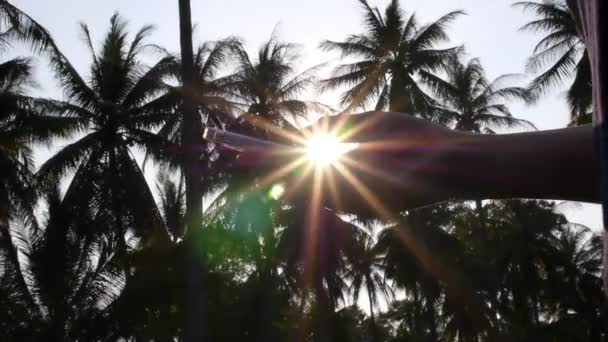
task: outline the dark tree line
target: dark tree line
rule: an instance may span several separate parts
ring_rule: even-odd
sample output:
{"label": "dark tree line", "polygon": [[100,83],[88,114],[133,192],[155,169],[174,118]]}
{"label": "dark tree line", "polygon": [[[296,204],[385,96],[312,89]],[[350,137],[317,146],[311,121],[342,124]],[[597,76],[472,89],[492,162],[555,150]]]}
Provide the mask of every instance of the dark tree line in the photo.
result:
{"label": "dark tree line", "polygon": [[[508,75],[489,81],[478,59],[463,60],[463,47],[438,48],[449,40],[449,25],[465,13],[455,10],[430,23],[420,23],[414,12],[405,12],[397,0],[380,9],[359,0],[363,16],[362,31],[339,41],[322,41],[320,49],[337,51],[350,62],[336,66],[329,79],[317,79],[318,66],[298,73],[302,61],[295,46],[274,35],[252,54],[238,37],[193,45],[188,1],[180,1],[182,52],[177,54],[165,50],[151,66],[142,62],[151,47],[152,25],[132,32],[124,19],[115,13],[100,44],[96,44],[86,23],[79,27],[92,59],[87,73],[75,69],[46,29],[7,0],[0,0],[0,53],[21,42],[49,63],[66,100],[31,97],[33,60],[26,56],[0,62],[0,341],[169,341],[182,340],[243,341],[608,341],[608,314],[600,277],[602,245],[599,237],[585,227],[567,221],[554,202],[531,200],[448,202],[395,214],[390,222],[350,214],[348,220],[327,208],[317,209],[315,225],[310,225],[310,204],[276,194],[270,189],[251,186],[266,171],[244,167],[233,153],[200,140],[201,124],[271,139],[277,138],[268,125],[294,131],[297,118],[332,110],[329,106],[300,98],[305,89],[341,90],[341,111],[368,109],[399,111],[469,132],[494,134],[496,130],[518,126],[533,128],[531,122],[513,117],[508,105],[513,101],[533,102],[553,87],[569,83],[567,95],[573,125],[590,121],[591,95],[589,62],[569,9],[562,2],[530,2],[514,4],[537,17],[522,28],[544,34],[530,57],[527,70],[536,76],[528,86],[520,86]],[[38,144],[55,144],[59,138],[71,140],[36,169],[31,154]],[[149,184],[133,155],[140,152],[160,170],[156,184]],[[215,199],[202,213],[202,197]],[[58,184],[68,181],[64,192]]]}

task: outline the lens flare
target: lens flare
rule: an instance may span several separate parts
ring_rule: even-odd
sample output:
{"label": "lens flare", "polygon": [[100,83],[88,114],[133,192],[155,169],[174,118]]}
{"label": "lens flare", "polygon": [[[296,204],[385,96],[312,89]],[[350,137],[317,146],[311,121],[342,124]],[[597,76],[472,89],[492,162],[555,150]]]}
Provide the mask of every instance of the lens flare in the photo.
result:
{"label": "lens flare", "polygon": [[283,184],[274,184],[270,190],[269,195],[272,199],[277,200],[282,197],[285,192],[285,188]]}
{"label": "lens flare", "polygon": [[340,160],[341,156],[357,147],[357,144],[353,143],[346,143],[340,142],[338,138],[331,134],[324,133],[322,134],[315,134],[308,138],[306,145],[305,155],[309,162],[321,167],[334,164]]}

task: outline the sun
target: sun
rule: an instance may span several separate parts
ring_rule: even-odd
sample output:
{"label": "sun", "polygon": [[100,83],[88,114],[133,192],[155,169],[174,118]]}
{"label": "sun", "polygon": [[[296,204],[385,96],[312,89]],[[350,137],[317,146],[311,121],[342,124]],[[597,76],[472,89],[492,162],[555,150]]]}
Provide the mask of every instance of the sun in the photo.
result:
{"label": "sun", "polygon": [[308,137],[305,147],[305,156],[308,161],[314,165],[319,167],[323,167],[337,163],[343,155],[356,148],[357,144],[341,142],[335,135],[328,133],[318,133]]}

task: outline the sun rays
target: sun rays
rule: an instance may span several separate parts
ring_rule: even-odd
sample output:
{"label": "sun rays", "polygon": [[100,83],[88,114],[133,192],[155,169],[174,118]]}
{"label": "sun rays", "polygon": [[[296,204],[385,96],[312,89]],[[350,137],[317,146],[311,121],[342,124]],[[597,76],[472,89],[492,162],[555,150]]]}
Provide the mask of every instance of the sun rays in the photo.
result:
{"label": "sun rays", "polygon": [[308,139],[306,144],[305,151],[306,158],[317,167],[325,167],[331,164],[338,162],[343,155],[357,148],[357,143],[341,143],[336,136],[331,134],[315,134]]}
{"label": "sun rays", "polygon": [[[274,167],[258,178],[255,183],[255,187],[261,188],[274,186],[289,178],[288,186],[284,188],[281,194],[281,198],[289,198],[302,191],[302,185],[311,187],[312,191],[306,191],[310,196],[308,203],[311,209],[317,209],[310,211],[309,223],[315,223],[314,212],[322,209],[322,203],[326,197],[331,201],[333,208],[338,210],[342,207],[340,200],[340,188],[337,184],[337,179],[344,180],[380,217],[388,219],[390,212],[365,184],[355,175],[359,173],[366,173],[389,180],[398,181],[362,161],[355,160],[349,156],[349,152],[363,149],[378,150],[382,148],[382,142],[365,143],[361,144],[349,141],[358,134],[376,123],[377,119],[373,115],[366,120],[361,120],[354,124],[345,116],[340,115],[336,117],[325,117],[321,119],[313,126],[303,129],[298,133],[277,126],[263,119],[245,120],[257,129],[263,130],[283,140],[287,140],[290,147],[276,150],[270,149],[262,158],[278,160],[284,162],[273,163]],[[390,149],[396,143],[386,142]]]}
{"label": "sun rays", "polygon": [[[461,273],[444,266],[433,254],[430,247],[409,232],[409,225],[395,212],[384,204],[382,199],[365,181],[371,179],[381,179],[398,187],[405,184],[404,179],[391,173],[367,158],[360,158],[362,152],[372,155],[385,152],[391,153],[408,149],[425,158],[429,151],[442,146],[426,139],[410,141],[391,138],[357,143],[351,142],[378,123],[378,117],[371,116],[363,120],[350,120],[346,115],[330,118],[323,118],[315,125],[297,132],[290,131],[261,120],[248,120],[255,128],[263,130],[283,140],[277,149],[269,148],[261,158],[272,160],[271,167],[266,167],[250,190],[268,189],[268,197],[275,201],[297,200],[304,210],[302,240],[298,257],[303,267],[300,281],[303,288],[313,285],[319,276],[323,277],[321,269],[323,260],[325,234],[333,234],[323,226],[328,219],[325,215],[333,215],[344,213],[345,201],[354,201],[367,204],[369,210],[379,219],[388,224],[404,228],[396,230],[399,244],[417,258],[424,269],[436,279],[450,285],[450,294],[475,304],[477,297],[465,287],[466,282]],[[479,307],[473,307],[471,314],[474,319],[480,317]],[[402,158],[399,164],[411,167],[416,163]],[[252,146],[253,153],[259,155],[261,151]],[[424,185],[424,190],[433,191],[428,185]],[[247,147],[242,152],[247,155]]]}

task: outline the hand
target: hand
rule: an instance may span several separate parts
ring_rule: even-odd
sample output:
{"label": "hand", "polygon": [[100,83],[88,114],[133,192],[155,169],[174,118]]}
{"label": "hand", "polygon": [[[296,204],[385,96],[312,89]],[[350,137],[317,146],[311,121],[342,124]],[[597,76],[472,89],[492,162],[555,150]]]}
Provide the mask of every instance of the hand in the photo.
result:
{"label": "hand", "polygon": [[[309,204],[313,195],[313,189],[319,184],[320,192],[316,198],[324,206],[347,213],[356,213],[359,217],[378,218],[394,215],[401,211],[447,199],[449,195],[443,179],[449,176],[450,170],[442,167],[442,159],[445,151],[449,150],[452,142],[468,135],[402,113],[368,112],[363,114],[326,117],[301,132],[303,136],[318,131],[336,131],[338,136],[346,141],[359,143],[358,148],[348,153],[336,165],[328,165],[318,172],[307,172],[304,176],[298,173],[287,175],[283,178],[287,185],[288,200]],[[262,155],[248,154],[245,158],[258,160],[258,164],[264,165],[261,177],[293,161],[294,157],[287,154],[273,153],[265,153]],[[315,183],[315,174],[321,174],[319,182]]]}

